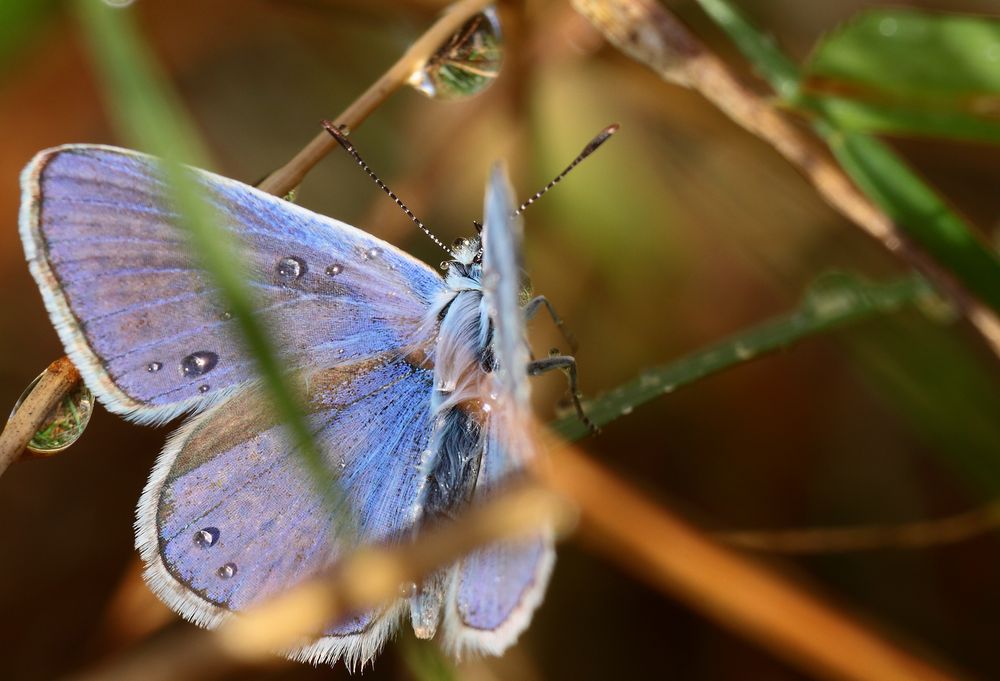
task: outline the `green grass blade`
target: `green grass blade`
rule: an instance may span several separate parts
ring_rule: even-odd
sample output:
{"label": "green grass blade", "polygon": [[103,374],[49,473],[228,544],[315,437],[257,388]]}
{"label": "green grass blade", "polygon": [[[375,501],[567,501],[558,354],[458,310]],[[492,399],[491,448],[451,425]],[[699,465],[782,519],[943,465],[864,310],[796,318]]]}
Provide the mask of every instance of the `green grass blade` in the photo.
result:
{"label": "green grass blade", "polygon": [[[914,276],[886,283],[870,283],[854,275],[842,273],[832,273],[820,277],[808,290],[801,306],[792,312],[737,334],[731,338],[663,366],[644,371],[640,377],[588,402],[585,407],[589,416],[599,427],[631,412],[634,408],[685,385],[787,346],[800,340],[876,315],[891,313],[933,296],[931,289],[921,278]],[[587,434],[587,428],[573,415],[557,419],[550,427],[568,439],[575,440]]]}
{"label": "green grass blade", "polygon": [[[256,314],[258,307],[245,283],[245,268],[232,235],[221,227],[209,204],[202,198],[200,188],[192,173],[182,163],[207,167],[207,156],[192,125],[142,41],[128,11],[110,8],[97,0],[76,0],[76,9],[112,115],[123,135],[130,143],[163,159],[162,170],[191,247],[216,288],[222,301],[237,323],[246,351],[252,356],[269,395],[276,414],[284,423],[294,448],[303,458],[323,497],[333,510],[342,508],[343,497],[333,471],[327,466],[316,444],[303,413],[301,395],[282,369],[282,363],[262,321]],[[344,513],[337,513],[338,522],[351,523]]]}
{"label": "green grass blade", "polygon": [[736,6],[727,0],[697,0],[702,8],[727,34],[763,78],[769,82],[774,89],[784,99],[790,101],[795,99],[799,91],[800,77],[799,66],[781,50],[772,36],[766,35],[759,31]]}

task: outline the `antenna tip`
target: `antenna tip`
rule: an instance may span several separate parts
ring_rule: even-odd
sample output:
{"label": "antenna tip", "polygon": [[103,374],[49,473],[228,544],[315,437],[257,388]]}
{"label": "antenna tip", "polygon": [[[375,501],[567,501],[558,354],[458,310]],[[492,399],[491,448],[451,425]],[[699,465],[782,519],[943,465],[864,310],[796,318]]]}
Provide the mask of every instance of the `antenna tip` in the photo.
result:
{"label": "antenna tip", "polygon": [[620,126],[618,123],[612,123],[606,127],[588,143],[581,155],[582,157],[586,157],[594,151],[612,135],[617,132]]}
{"label": "antenna tip", "polygon": [[349,132],[346,126],[339,125],[333,121],[325,119],[321,121],[321,123],[324,129],[334,137],[341,146],[348,148],[349,143],[347,139],[347,135]]}

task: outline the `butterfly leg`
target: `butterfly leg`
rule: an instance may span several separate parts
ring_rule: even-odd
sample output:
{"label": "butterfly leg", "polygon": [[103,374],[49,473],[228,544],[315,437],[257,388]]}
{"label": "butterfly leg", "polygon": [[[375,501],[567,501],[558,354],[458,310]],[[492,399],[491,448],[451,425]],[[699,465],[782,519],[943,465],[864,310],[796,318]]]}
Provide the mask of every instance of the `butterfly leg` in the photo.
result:
{"label": "butterfly leg", "polygon": [[574,336],[565,326],[564,322],[559,316],[550,302],[545,296],[539,295],[530,300],[524,307],[525,320],[531,320],[542,306],[546,308],[550,316],[569,346],[571,353],[576,353],[577,349],[577,342]]}
{"label": "butterfly leg", "polygon": [[578,417],[585,426],[594,434],[599,433],[599,428],[586,414],[582,406],[578,386],[577,367],[575,358],[567,355],[557,355],[546,358],[532,361],[527,366],[529,376],[537,376],[552,370],[561,370],[565,372],[568,378],[570,394]]}

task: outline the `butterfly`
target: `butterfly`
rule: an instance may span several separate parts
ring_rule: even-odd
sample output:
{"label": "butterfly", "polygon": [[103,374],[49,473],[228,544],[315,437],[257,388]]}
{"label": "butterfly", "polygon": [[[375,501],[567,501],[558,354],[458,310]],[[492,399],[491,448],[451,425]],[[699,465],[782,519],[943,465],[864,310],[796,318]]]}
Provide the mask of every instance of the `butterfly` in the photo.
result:
{"label": "butterfly", "polygon": [[[187,414],[187,420],[169,437],[139,501],[134,530],[147,584],[171,609],[208,628],[327,569],[347,551],[349,542],[282,429],[237,334],[236,324],[189,250],[155,157],[111,146],[73,144],[41,151],[23,171],[20,229],[27,259],[59,338],[90,389],[109,410],[140,424],[162,424]],[[494,166],[487,185],[481,232],[455,242],[444,274],[366,232],[222,176],[191,169],[203,193],[240,248],[257,301],[287,368],[303,380],[308,425],[344,492],[359,542],[407,542],[421,525],[453,515],[517,477],[537,451],[523,424],[529,413],[527,376],[553,368],[567,369],[575,387],[575,363],[570,355],[531,359],[524,322],[541,308],[556,316],[545,297],[528,298],[522,285],[520,212],[615,131],[611,125],[561,175],[517,209],[503,166]],[[407,614],[417,636],[430,639],[441,628],[444,647],[458,656],[468,653],[500,654],[517,640],[542,600],[554,562],[553,537],[543,529],[530,538],[488,545],[415,584],[403,585],[397,601],[329,624],[317,639],[289,654],[296,660],[362,665],[374,657]],[[345,136],[329,129],[373,178]]]}

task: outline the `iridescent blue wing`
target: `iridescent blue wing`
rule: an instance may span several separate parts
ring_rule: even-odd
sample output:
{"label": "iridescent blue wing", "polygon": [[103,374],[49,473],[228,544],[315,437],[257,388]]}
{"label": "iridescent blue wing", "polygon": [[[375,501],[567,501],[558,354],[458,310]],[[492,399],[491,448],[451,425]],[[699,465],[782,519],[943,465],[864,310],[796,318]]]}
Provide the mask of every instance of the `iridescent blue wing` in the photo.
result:
{"label": "iridescent blue wing", "polygon": [[[259,388],[248,388],[191,419],[174,434],[160,457],[140,502],[136,524],[137,545],[145,562],[147,583],[169,606],[184,617],[206,626],[215,626],[233,611],[240,611],[328,568],[346,550],[328,503],[323,501],[301,458],[292,449]],[[356,523],[359,543],[409,541],[411,527],[419,513],[417,501],[424,478],[419,469],[429,443],[432,372],[399,355],[386,355],[309,374],[309,421],[330,468],[338,473]],[[342,657],[351,666],[374,656],[397,624],[406,604],[402,600],[390,606],[331,624],[319,640],[293,654],[297,659],[331,663]]]}
{"label": "iridescent blue wing", "polygon": [[[109,409],[140,422],[165,422],[186,411],[198,411],[229,397],[232,390],[253,378],[253,366],[239,344],[233,322],[190,253],[153,158],[134,152],[103,146],[73,145],[43,151],[23,170],[20,226],[27,259],[61,340],[89,386]],[[444,284],[432,269],[388,244],[346,224],[313,213],[248,186],[202,171],[193,171],[226,228],[234,234],[249,265],[249,281],[288,366],[331,366],[346,361],[367,358],[410,343],[431,300]]]}
{"label": "iridescent blue wing", "polygon": [[[521,308],[521,268],[520,264],[521,220],[512,216],[515,205],[507,176],[501,166],[494,167],[486,190],[483,271],[484,302],[493,324],[493,347],[498,367],[492,374],[495,398],[489,416],[483,453],[474,498],[481,500],[519,475],[525,462],[535,455],[527,378],[528,353],[523,312]],[[484,652],[499,655],[517,640],[542,600],[555,559],[551,533],[544,531],[529,539],[492,544],[464,558],[451,572],[444,607],[445,644],[456,654]]]}

